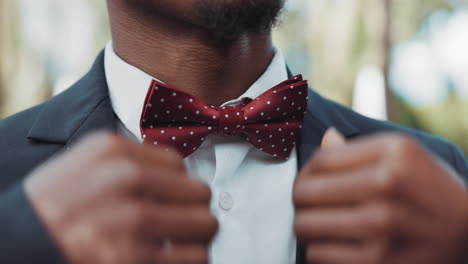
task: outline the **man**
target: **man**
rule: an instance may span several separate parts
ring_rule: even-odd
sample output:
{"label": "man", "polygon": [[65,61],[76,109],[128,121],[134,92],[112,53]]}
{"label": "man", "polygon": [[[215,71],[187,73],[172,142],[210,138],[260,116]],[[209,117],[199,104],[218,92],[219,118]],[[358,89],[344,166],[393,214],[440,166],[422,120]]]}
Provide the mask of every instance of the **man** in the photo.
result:
{"label": "man", "polygon": [[0,198],[0,263],[266,263],[270,264],[291,263],[462,263],[467,258],[468,218],[468,197],[462,178],[468,176],[468,163],[456,147],[442,139],[391,124],[370,120],[323,98],[308,88],[302,78],[288,73],[281,51],[271,43],[271,29],[284,5],[283,0],[108,0],[113,40],[99,56],[90,72],[67,91],[45,103],[1,121]]}

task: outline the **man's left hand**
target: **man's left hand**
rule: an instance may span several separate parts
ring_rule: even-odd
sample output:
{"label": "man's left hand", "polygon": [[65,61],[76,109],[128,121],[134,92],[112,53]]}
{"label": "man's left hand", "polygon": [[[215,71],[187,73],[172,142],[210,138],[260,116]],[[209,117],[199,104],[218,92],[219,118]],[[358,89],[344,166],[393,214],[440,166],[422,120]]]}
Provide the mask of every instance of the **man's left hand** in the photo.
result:
{"label": "man's left hand", "polygon": [[445,163],[435,157],[409,137],[396,134],[383,134],[355,140],[345,143],[336,131],[329,131],[326,136],[324,145],[320,151],[314,155],[298,176],[294,192],[294,201],[296,208],[296,217],[295,230],[299,240],[305,243],[308,263],[359,264],[449,264],[463,263],[463,258],[467,258],[466,245],[468,234],[468,196],[465,185]]}

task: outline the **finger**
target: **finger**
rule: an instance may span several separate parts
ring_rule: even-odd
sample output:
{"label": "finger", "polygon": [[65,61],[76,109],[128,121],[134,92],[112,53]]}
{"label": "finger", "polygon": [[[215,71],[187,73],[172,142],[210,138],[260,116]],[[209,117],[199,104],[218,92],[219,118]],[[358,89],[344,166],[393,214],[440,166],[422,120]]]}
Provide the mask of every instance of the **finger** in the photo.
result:
{"label": "finger", "polygon": [[308,246],[306,254],[309,263],[322,263],[326,264],[330,263],[337,264],[360,264],[383,263],[385,259],[387,244],[385,241],[376,240],[368,243],[360,244],[333,242],[327,242],[315,244]]}
{"label": "finger", "polygon": [[[180,155],[170,150],[168,151],[153,147],[140,145],[127,142],[127,147],[136,164],[129,169],[137,170],[130,174],[134,176],[129,180],[134,181],[132,185],[137,186],[137,191],[141,191],[152,196],[162,202],[185,203],[206,203],[210,201],[211,197],[211,193],[210,189],[207,185],[200,181],[189,177]],[[144,162],[144,164],[139,163]]]}
{"label": "finger", "polygon": [[387,134],[383,134],[379,135],[371,136],[348,141],[345,145],[336,146],[330,149],[323,149],[315,154],[303,169],[304,172],[317,171],[343,170],[358,167],[367,164],[375,164],[381,160],[390,151],[389,149],[395,148],[396,142],[400,141],[398,136]]}
{"label": "finger", "polygon": [[209,204],[211,197],[211,192],[209,187],[201,181],[185,176],[179,176],[177,175],[186,173],[181,171],[174,171],[168,168],[163,168],[155,170],[144,165],[136,164],[132,161],[125,159],[120,159],[102,163],[96,170],[95,174],[101,176],[93,180],[97,183],[92,189],[98,192],[106,190],[119,195],[123,193],[135,197],[142,197],[163,203],[198,204]]}
{"label": "finger", "polygon": [[379,198],[388,197],[398,190],[391,188],[385,180],[386,178],[380,170],[372,167],[365,167],[360,169],[352,169],[346,172],[310,173],[308,177],[298,177],[295,184],[294,191],[294,203],[297,208],[301,208],[315,206],[353,204],[361,201],[365,201],[371,198]]}
{"label": "finger", "polygon": [[[420,243],[415,246],[399,247],[399,250],[393,250],[393,252],[386,257],[386,263],[396,264],[419,263],[427,263],[434,262],[435,254],[426,248],[428,247],[420,246],[424,243]],[[448,261],[443,256],[440,262],[443,263],[463,263],[464,256],[460,256],[460,260]],[[459,251],[461,252],[467,252],[466,251]]]}
{"label": "finger", "polygon": [[142,237],[146,239],[150,238],[154,241],[164,241],[168,239],[175,242],[192,242],[209,243],[217,232],[218,228],[217,220],[212,216],[208,207],[204,208],[200,207],[185,207],[163,206],[157,206],[149,203],[144,206],[137,209],[136,218],[138,232]]}
{"label": "finger", "polygon": [[155,171],[144,180],[141,186],[142,190],[151,198],[163,203],[167,203],[187,205],[194,204],[209,204],[211,197],[211,191],[208,185],[198,180],[187,177],[174,177],[170,170],[162,169],[158,171]]}
{"label": "finger", "polygon": [[396,206],[386,202],[381,202],[370,205],[355,207],[329,208],[323,208],[304,210],[299,210],[296,214],[295,230],[297,237],[303,241],[314,241],[322,239],[329,240],[362,241],[384,237],[391,236],[395,233],[401,232],[405,227],[404,211]]}
{"label": "finger", "polygon": [[180,244],[168,242],[165,242],[163,246],[155,249],[153,253],[153,258],[155,263],[176,264],[183,264],[187,263],[196,264],[207,264],[209,260],[208,251],[208,247],[198,244]]}
{"label": "finger", "polygon": [[[161,150],[144,147],[127,142],[124,147],[126,152],[131,153],[129,158],[120,156],[108,162],[99,165],[103,175],[108,175],[107,170],[116,172],[112,178],[114,185],[138,195],[146,194],[161,201],[179,203],[206,203],[210,201],[211,197],[211,192],[208,186],[200,181],[189,177],[182,162],[177,155],[166,152],[162,153]],[[117,172],[115,168],[119,168]]]}
{"label": "finger", "polygon": [[168,240],[163,243],[156,244],[147,242],[143,243],[135,242],[128,247],[133,249],[131,250],[122,250],[120,255],[113,260],[114,263],[153,263],[176,264],[181,263],[208,264],[208,250],[207,246],[199,244],[185,244],[173,243]]}
{"label": "finger", "polygon": [[169,147],[165,147],[145,145],[126,140],[124,143],[126,149],[128,150],[129,158],[139,163],[143,163],[152,168],[157,169],[166,168],[170,168],[174,170],[185,171],[185,166],[182,157],[175,151]]}
{"label": "finger", "polygon": [[117,190],[123,191],[135,197],[144,197],[148,199],[152,199],[159,202],[169,203],[192,204],[209,204],[211,197],[211,190],[205,183],[187,176],[185,171],[175,170],[166,167],[154,168],[125,159],[121,159],[101,164],[100,169],[101,173],[96,175],[108,175],[112,172],[110,180]]}
{"label": "finger", "polygon": [[333,147],[345,145],[346,144],[346,140],[344,136],[337,130],[335,128],[332,128],[328,129],[324,136],[322,140],[321,147],[323,149],[332,149]]}

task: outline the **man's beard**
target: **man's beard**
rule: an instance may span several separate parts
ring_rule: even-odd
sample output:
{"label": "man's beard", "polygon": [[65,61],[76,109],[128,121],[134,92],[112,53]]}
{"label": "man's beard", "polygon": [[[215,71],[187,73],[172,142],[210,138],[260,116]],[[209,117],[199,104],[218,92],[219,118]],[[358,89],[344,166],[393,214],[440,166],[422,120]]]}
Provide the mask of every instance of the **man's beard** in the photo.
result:
{"label": "man's beard", "polygon": [[[277,24],[279,16],[284,6],[285,0],[239,0],[235,1],[229,0],[198,0],[194,6],[197,16],[200,20],[198,25],[210,31],[217,39],[226,40],[230,40],[237,39],[247,33],[257,33],[268,32]],[[215,5],[213,1],[217,2]]]}
{"label": "man's beard", "polygon": [[[285,4],[285,0],[122,0],[131,7],[148,17],[157,16],[161,16],[193,25],[209,32],[217,39],[226,40],[233,40],[238,38],[247,33],[254,33],[269,32],[274,25],[278,23],[278,18]],[[107,0],[111,3],[118,0]]]}

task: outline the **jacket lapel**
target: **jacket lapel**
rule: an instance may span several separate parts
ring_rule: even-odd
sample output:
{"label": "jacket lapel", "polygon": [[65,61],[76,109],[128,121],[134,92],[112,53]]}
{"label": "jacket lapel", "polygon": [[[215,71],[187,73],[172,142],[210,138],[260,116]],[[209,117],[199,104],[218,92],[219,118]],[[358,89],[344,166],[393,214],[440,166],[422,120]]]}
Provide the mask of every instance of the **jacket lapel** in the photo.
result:
{"label": "jacket lapel", "polygon": [[339,109],[343,107],[322,97],[314,91],[310,89],[309,91],[308,108],[304,119],[304,123],[298,144],[299,160],[299,167],[302,168],[313,153],[316,150],[320,147],[323,136],[328,129],[334,127],[344,135],[347,139],[358,136],[360,132],[358,128],[348,121],[345,117],[341,115]]}
{"label": "jacket lapel", "polygon": [[113,112],[104,71],[104,54],[102,51],[97,58],[91,70],[78,82],[63,93],[45,103],[35,122],[32,126],[27,136],[30,139],[46,143],[64,144],[69,145],[89,132],[97,130],[107,130],[116,131],[117,120]]}

